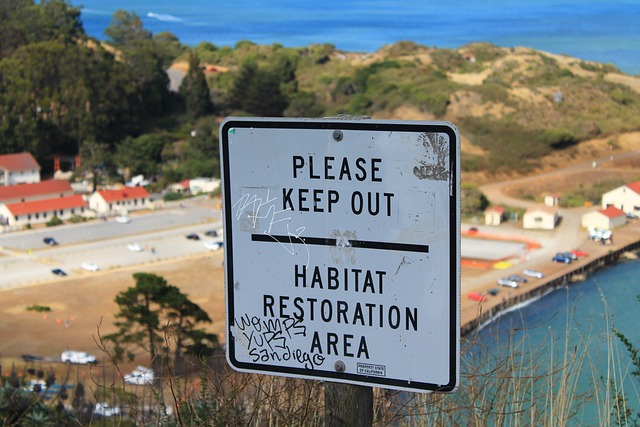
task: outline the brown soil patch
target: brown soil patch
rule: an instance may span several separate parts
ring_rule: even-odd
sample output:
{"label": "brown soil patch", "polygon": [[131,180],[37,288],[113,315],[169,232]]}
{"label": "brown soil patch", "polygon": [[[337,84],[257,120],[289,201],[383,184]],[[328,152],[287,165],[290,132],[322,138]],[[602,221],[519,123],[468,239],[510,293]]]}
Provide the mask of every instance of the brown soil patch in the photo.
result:
{"label": "brown soil patch", "polygon": [[[169,283],[178,287],[210,315],[214,322],[206,328],[223,338],[225,327],[224,283],[221,252],[201,256],[112,272],[106,272],[90,277],[57,280],[48,284],[28,287],[0,292],[1,321],[0,326],[0,357],[13,358],[26,353],[58,360],[64,349],[84,350],[102,357],[96,342],[99,336],[113,332],[114,315],[118,308],[114,301],[116,294],[135,284],[131,274],[141,271],[157,274],[165,278]],[[46,313],[27,311],[26,307],[33,305],[49,306],[53,311]]]}
{"label": "brown soil patch", "polygon": [[[189,65],[187,61],[177,61],[172,64],[170,68],[187,73],[189,69]],[[221,72],[225,72],[229,71],[228,67],[223,66],[214,64],[202,63],[200,67],[205,67],[205,70],[209,70],[213,67],[216,71]]]}
{"label": "brown soil patch", "polygon": [[413,106],[400,106],[390,112],[385,111],[381,111],[371,117],[374,119],[417,120],[422,121],[436,120],[436,118],[433,114],[419,110],[419,109]]}

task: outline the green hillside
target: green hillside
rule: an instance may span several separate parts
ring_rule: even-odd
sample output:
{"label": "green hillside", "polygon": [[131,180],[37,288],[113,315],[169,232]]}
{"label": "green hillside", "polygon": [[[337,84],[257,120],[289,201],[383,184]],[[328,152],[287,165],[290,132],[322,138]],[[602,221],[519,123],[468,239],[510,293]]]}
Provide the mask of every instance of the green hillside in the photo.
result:
{"label": "green hillside", "polygon": [[208,73],[209,84],[217,95],[216,104],[229,114],[243,114],[231,100],[233,96],[232,75],[238,73],[248,61],[260,70],[281,74],[282,68],[290,72],[291,80],[282,83],[290,102],[283,114],[292,116],[349,114],[394,119],[449,120],[459,127],[463,136],[476,150],[463,150],[463,170],[468,171],[497,171],[517,165],[524,172],[538,165],[541,158],[555,150],[563,150],[593,138],[605,138],[640,129],[640,78],[623,75],[615,67],[523,48],[503,48],[483,43],[475,43],[455,50],[430,48],[407,41],[388,46],[373,54],[360,54],[336,51],[330,44],[299,49],[287,49],[280,46],[258,46],[245,41],[232,49],[217,49],[210,45],[200,45],[195,49],[203,63],[220,65],[229,72]]}
{"label": "green hillside", "polygon": [[[0,153],[31,151],[47,173],[52,172],[52,155],[81,155],[84,171],[101,170],[105,179],[126,179],[126,175],[142,173],[169,182],[200,175],[218,175],[217,122],[229,115],[304,117],[319,117],[346,114],[388,119],[451,121],[461,130],[463,173],[485,177],[528,173],[542,166],[546,156],[561,153],[569,158],[582,143],[596,138],[616,147],[618,134],[640,131],[640,78],[622,74],[615,67],[523,48],[503,48],[479,42],[456,49],[439,49],[402,41],[370,54],[343,52],[328,44],[289,49],[279,45],[261,46],[245,40],[232,47],[219,47],[212,43],[202,43],[191,50],[168,32],[154,35],[144,29],[137,15],[118,10],[106,31],[107,41],[100,43],[84,34],[77,10],[60,0],[36,4],[31,0],[13,0],[0,6]],[[178,90],[170,91],[169,69],[184,77]]]}

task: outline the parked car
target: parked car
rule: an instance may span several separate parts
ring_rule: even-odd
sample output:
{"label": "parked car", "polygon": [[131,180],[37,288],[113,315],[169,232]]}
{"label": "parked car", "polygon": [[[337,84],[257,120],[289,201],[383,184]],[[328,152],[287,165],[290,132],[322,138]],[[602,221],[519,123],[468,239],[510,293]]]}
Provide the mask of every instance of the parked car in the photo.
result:
{"label": "parked car", "polygon": [[522,276],[518,275],[513,275],[508,277],[508,279],[509,279],[519,283],[527,283],[528,281],[528,279]]}
{"label": "parked car", "polygon": [[578,258],[579,257],[575,254],[571,252],[562,252],[561,255],[563,255],[573,260],[577,260]]}
{"label": "parked car", "polygon": [[527,269],[523,271],[523,273],[526,277],[527,276],[534,278],[538,278],[539,279],[544,277],[544,274],[536,270],[532,269]]}
{"label": "parked car", "polygon": [[596,242],[601,241],[606,241],[611,239],[612,237],[612,231],[610,230],[606,230],[590,227],[589,228],[588,235],[590,239],[596,241]]}
{"label": "parked car", "polygon": [[93,272],[95,272],[99,270],[99,268],[97,264],[92,262],[83,262],[81,265],[81,267],[85,270]]}
{"label": "parked car", "polygon": [[208,230],[203,233],[207,236],[212,237],[218,237],[219,235],[218,231],[216,230]]}
{"label": "parked car", "polygon": [[518,288],[519,286],[518,282],[509,278],[500,278],[502,279],[498,279],[497,283],[501,286],[504,286],[514,288]]}
{"label": "parked car", "polygon": [[129,250],[135,252],[140,252],[144,250],[144,248],[138,243],[129,243],[131,244],[127,244],[128,251]]}
{"label": "parked car", "polygon": [[44,239],[43,237],[43,242],[48,245],[50,246],[54,246],[58,244],[58,242],[52,237],[45,237]]}
{"label": "parked car", "polygon": [[43,392],[47,387],[46,381],[41,379],[32,379],[27,383],[26,388],[28,391],[35,392],[37,391],[39,393]]}
{"label": "parked car", "polygon": [[63,363],[80,364],[91,364],[96,363],[96,358],[95,356],[83,351],[78,351],[68,350],[61,353],[61,360]]}
{"label": "parked car", "polygon": [[131,220],[126,216],[119,216],[115,218],[118,223],[127,224],[131,222]]}
{"label": "parked car", "polygon": [[19,357],[21,357],[23,361],[28,362],[43,361],[44,359],[44,357],[32,355],[33,354],[23,354]]}
{"label": "parked car", "polygon": [[186,238],[190,240],[196,240],[194,241],[200,240],[200,239],[199,235],[195,233],[191,233],[191,234],[186,235]]}
{"label": "parked car", "polygon": [[578,249],[575,249],[570,252],[573,254],[577,257],[587,257],[588,255],[588,253],[582,250]]}
{"label": "parked car", "polygon": [[141,366],[140,365],[129,374],[124,375],[124,381],[129,384],[142,385],[149,385],[153,384],[155,377],[154,371],[152,369]]}
{"label": "parked car", "polygon": [[104,402],[96,402],[94,409],[94,414],[104,417],[109,417],[116,416],[120,414],[120,409],[117,407],[111,407],[108,403]]}
{"label": "parked car", "polygon": [[479,301],[481,302],[486,301],[486,296],[482,294],[479,292],[472,292],[467,295],[467,297],[470,299],[475,301]]}
{"label": "parked car", "polygon": [[61,276],[67,276],[67,273],[63,270],[59,268],[55,268],[57,269],[53,269],[52,272],[54,275]]}
{"label": "parked car", "polygon": [[215,251],[223,248],[223,241],[219,240],[221,241],[206,241],[204,244],[205,247],[210,250]]}
{"label": "parked car", "polygon": [[552,261],[560,263],[564,263],[569,264],[573,262],[572,258],[567,256],[562,253],[557,253],[552,259]]}

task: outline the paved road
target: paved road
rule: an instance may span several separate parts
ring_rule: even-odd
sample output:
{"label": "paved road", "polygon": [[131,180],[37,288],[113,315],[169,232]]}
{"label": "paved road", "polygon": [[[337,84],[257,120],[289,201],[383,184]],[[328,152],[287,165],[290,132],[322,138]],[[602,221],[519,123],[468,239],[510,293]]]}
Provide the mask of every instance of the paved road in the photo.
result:
{"label": "paved road", "polygon": [[545,178],[561,177],[586,171],[593,169],[593,163],[600,165],[606,162],[617,161],[640,156],[640,151],[633,151],[609,156],[578,164],[565,168],[555,170],[537,175],[525,177],[510,181],[493,183],[481,186],[480,189],[494,205],[504,204],[509,206],[525,208],[538,205],[538,203],[510,197],[503,193],[503,188],[508,187],[519,186]]}
{"label": "paved road", "polygon": [[[94,262],[103,272],[121,267],[147,263],[202,253],[208,250],[203,243],[207,240],[204,231],[221,228],[220,212],[207,205],[189,205],[184,207],[131,216],[131,223],[121,224],[114,220],[100,221],[13,233],[0,236],[0,289],[13,288],[29,284],[45,283],[56,279],[51,270],[58,267],[63,270],[70,276],[90,276],[97,273],[84,270],[81,266],[83,262]],[[42,242],[44,237],[54,237],[59,245],[51,247]],[[144,250],[139,252],[133,252],[128,249],[127,244],[138,243]],[[188,240],[185,235],[196,232],[203,239],[199,241]]]}

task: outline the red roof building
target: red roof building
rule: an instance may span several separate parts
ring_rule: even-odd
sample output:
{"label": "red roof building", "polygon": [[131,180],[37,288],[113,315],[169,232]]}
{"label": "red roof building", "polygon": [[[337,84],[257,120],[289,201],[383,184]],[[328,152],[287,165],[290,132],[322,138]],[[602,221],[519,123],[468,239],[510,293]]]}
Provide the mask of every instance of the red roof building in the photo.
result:
{"label": "red roof building", "polygon": [[623,185],[605,193],[602,196],[602,208],[605,209],[611,206],[613,206],[629,214],[640,215],[640,181],[636,181],[628,184]]}
{"label": "red roof building", "polygon": [[40,182],[40,167],[36,160],[30,153],[24,152],[25,153],[20,153],[0,155],[0,185],[8,186],[11,185],[25,183],[33,183]]}
{"label": "red roof building", "polygon": [[628,184],[626,184],[626,187],[630,189],[634,192],[638,194],[640,194],[640,181],[638,181]]}
{"label": "red roof building", "polygon": [[611,230],[625,225],[627,221],[626,213],[622,210],[613,206],[608,206],[607,208],[587,213],[582,216],[582,226],[586,228],[591,228],[605,230]]}
{"label": "red roof building", "polygon": [[88,204],[81,195],[73,195],[75,196],[64,197],[42,200],[23,202],[4,204],[0,206],[0,221],[11,226],[16,226],[28,224],[32,224],[45,223],[56,217],[64,221],[76,216],[92,216],[88,208]]}
{"label": "red roof building", "polygon": [[0,204],[5,204],[50,199],[64,197],[68,197],[74,195],[74,191],[69,182],[60,180],[48,180],[40,182],[27,184],[21,184],[6,186],[0,186]]}
{"label": "red roof building", "polygon": [[130,211],[144,209],[148,208],[150,203],[149,194],[144,187],[128,187],[119,189],[101,190],[97,191],[89,197],[89,206],[96,212],[103,215],[120,214],[125,214]]}
{"label": "red roof building", "polygon": [[624,211],[613,206],[610,206],[605,209],[597,211],[608,218],[626,217],[626,215]]}

